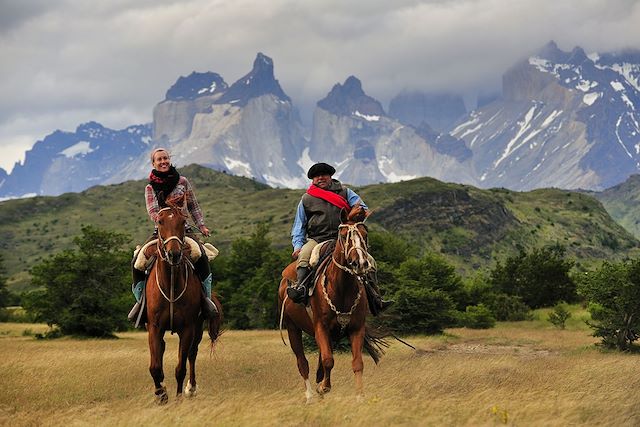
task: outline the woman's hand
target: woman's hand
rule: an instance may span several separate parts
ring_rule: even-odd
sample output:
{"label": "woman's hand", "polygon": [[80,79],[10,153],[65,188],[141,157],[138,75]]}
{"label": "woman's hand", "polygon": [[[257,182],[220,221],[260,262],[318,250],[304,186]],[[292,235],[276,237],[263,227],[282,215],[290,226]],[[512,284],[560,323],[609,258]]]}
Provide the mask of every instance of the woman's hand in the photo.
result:
{"label": "woman's hand", "polygon": [[301,248],[299,249],[294,250],[291,256],[292,256],[292,259],[296,260],[298,257],[301,250]]}
{"label": "woman's hand", "polygon": [[199,225],[199,229],[203,235],[207,237],[210,236],[210,231],[205,225],[201,225],[200,227]]}

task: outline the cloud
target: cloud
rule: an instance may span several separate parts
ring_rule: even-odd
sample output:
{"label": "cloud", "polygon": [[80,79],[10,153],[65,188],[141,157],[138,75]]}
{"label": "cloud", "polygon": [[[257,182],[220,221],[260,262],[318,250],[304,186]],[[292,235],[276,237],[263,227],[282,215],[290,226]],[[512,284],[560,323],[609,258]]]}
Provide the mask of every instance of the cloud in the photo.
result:
{"label": "cloud", "polygon": [[361,79],[366,92],[386,104],[402,88],[453,91],[472,97],[476,92],[498,90],[502,73],[515,62],[533,52],[553,38],[566,51],[579,44],[587,51],[610,51],[628,47],[640,47],[640,3],[630,0],[611,2],[604,0],[442,0],[438,1],[242,0],[124,0],[88,2],[81,0],[52,1],[0,1],[0,54],[4,60],[0,72],[0,148],[2,152],[0,167],[10,168],[17,157],[7,147],[28,146],[27,137],[39,139],[56,129],[72,130],[83,121],[94,120],[113,128],[151,121],[152,109],[178,77],[194,71],[218,71],[229,84],[248,72],[257,51],[274,58],[276,78],[306,117],[336,82],[342,82],[351,74]]}

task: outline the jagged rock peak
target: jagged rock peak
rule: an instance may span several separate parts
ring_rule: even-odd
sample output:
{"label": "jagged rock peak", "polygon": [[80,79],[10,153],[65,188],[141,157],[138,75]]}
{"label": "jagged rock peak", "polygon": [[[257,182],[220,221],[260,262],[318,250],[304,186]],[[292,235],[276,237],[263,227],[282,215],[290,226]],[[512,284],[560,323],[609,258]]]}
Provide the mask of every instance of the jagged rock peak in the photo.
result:
{"label": "jagged rock peak", "polygon": [[259,52],[254,61],[252,70],[229,87],[229,88],[216,103],[230,103],[234,105],[243,106],[251,99],[267,94],[272,94],[284,101],[290,102],[290,98],[286,95],[275,78],[273,60],[269,57]]}
{"label": "jagged rock peak", "polygon": [[335,85],[326,97],[317,103],[318,107],[337,115],[376,116],[384,116],[385,114],[380,102],[369,96],[363,91],[361,81],[353,76],[349,76],[342,85],[338,83]]}
{"label": "jagged rock peak", "polygon": [[555,41],[551,40],[537,52],[537,56],[550,61],[556,63],[564,62],[567,56],[567,53],[559,49]]}
{"label": "jagged rock peak", "polygon": [[578,46],[574,47],[571,52],[566,52],[558,48],[557,44],[553,41],[549,41],[543,48],[539,50],[536,56],[556,64],[569,64],[578,65],[589,59],[582,48]]}
{"label": "jagged rock peak", "polygon": [[165,99],[177,101],[184,100],[191,100],[203,96],[211,95],[226,90],[229,86],[219,74],[212,72],[199,73],[194,71],[188,77],[180,76],[174,85],[170,87],[166,94]]}

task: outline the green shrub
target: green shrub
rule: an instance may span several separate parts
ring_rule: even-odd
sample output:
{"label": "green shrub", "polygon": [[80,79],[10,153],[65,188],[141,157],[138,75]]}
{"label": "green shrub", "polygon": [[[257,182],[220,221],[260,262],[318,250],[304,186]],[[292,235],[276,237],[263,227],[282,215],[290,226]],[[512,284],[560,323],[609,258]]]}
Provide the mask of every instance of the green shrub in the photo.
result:
{"label": "green shrub", "polygon": [[495,326],[496,320],[491,311],[486,307],[482,304],[472,306],[467,306],[464,317],[464,326],[469,328],[476,329],[486,329],[491,328]]}
{"label": "green shrub", "polygon": [[618,263],[605,262],[598,270],[588,272],[581,276],[578,287],[579,291],[589,302],[588,306],[592,319],[588,324],[594,331],[593,335],[601,338],[601,344],[606,347],[621,350],[631,350],[632,343],[638,339],[640,330],[640,259]]}
{"label": "green shrub", "polygon": [[531,309],[523,302],[521,297],[499,293],[497,294],[486,294],[482,299],[482,300],[495,316],[496,320],[501,321],[522,321],[531,319]]}
{"label": "green shrub", "polygon": [[566,304],[560,303],[554,307],[553,311],[548,314],[547,320],[551,323],[556,327],[560,329],[565,329],[566,321],[571,317],[571,313],[568,310]]}
{"label": "green shrub", "polygon": [[405,286],[395,294],[394,298],[396,302],[393,307],[393,311],[389,312],[385,319],[381,319],[382,323],[399,333],[411,333],[430,334],[441,333],[447,327],[455,325],[456,317],[455,305],[447,293],[441,290],[434,290],[420,286],[414,282]]}
{"label": "green shrub", "polygon": [[577,297],[575,284],[569,273],[575,262],[565,259],[565,247],[558,245],[533,250],[530,254],[521,249],[519,255],[508,257],[504,263],[498,262],[495,268],[491,271],[490,281],[494,289],[505,294],[521,297],[523,302],[531,308],[537,308],[554,305],[560,301],[575,301]]}
{"label": "green shrub", "polygon": [[[130,302],[130,252],[121,248],[127,239],[124,235],[100,230],[94,227],[82,227],[82,235],[73,239],[77,247],[52,256],[32,268],[33,284],[40,289],[23,295],[23,306],[36,320],[45,322],[51,326],[55,325],[60,334],[99,337],[111,337],[115,331],[125,330],[129,327],[126,317]],[[58,334],[52,332],[47,337]]]}

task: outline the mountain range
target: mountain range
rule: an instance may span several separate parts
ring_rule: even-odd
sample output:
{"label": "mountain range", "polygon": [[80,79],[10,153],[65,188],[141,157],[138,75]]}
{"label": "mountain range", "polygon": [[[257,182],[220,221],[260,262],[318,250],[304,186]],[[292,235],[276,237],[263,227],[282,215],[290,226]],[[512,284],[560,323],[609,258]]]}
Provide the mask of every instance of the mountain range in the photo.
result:
{"label": "mountain range", "polygon": [[195,163],[223,172],[251,178],[274,187],[301,188],[307,185],[305,170],[319,160],[335,165],[338,179],[356,185],[400,181],[429,176],[443,181],[474,185],[483,188],[503,187],[515,190],[555,187],[566,189],[602,190],[624,182],[630,175],[640,172],[640,59],[640,50],[587,55],[579,46],[565,53],[553,41],[504,72],[501,94],[479,101],[477,108],[468,112],[460,94],[400,90],[386,110],[379,101],[364,91],[362,81],[351,75],[342,83],[336,83],[316,105],[311,128],[305,128],[292,101],[275,77],[273,60],[260,52],[255,58],[251,71],[230,85],[217,72],[195,72],[179,78],[153,110],[153,123],[112,130],[93,122],[80,125],[74,132],[56,131],[37,142],[10,174],[0,169],[0,197],[8,198],[29,195],[52,195],[80,191],[94,185],[117,183],[146,176],[150,169],[148,153],[153,146],[168,147],[177,166]]}

